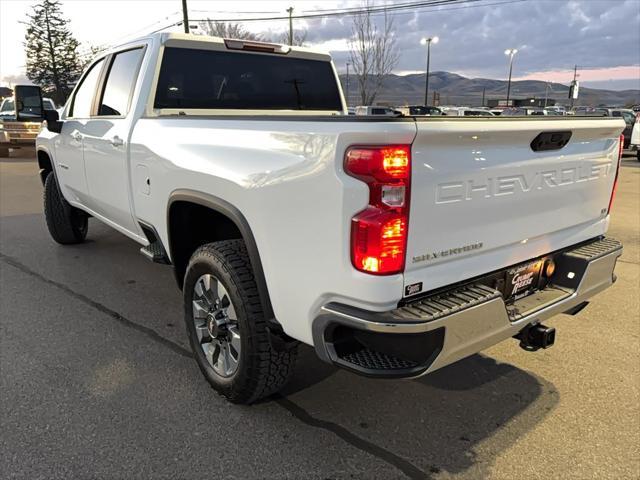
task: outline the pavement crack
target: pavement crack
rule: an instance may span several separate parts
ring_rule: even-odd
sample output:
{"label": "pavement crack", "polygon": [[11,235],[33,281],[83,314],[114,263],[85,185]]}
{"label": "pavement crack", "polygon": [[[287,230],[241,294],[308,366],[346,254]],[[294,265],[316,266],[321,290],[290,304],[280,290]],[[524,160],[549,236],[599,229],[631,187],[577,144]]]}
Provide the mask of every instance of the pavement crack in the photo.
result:
{"label": "pavement crack", "polygon": [[156,342],[183,356],[192,358],[193,356],[191,351],[172,341],[164,337],[154,330],[130,320],[121,314],[98,302],[84,295],[73,290],[69,287],[63,284],[50,279],[31,269],[14,258],[0,252],[0,259],[6,263],[18,269],[24,273],[61,290],[76,299],[105,314],[127,327],[140,332]]}
{"label": "pavement crack", "polygon": [[279,405],[288,411],[295,417],[307,425],[329,431],[356,448],[400,469],[409,479],[428,479],[432,477],[429,474],[423,471],[407,460],[382,447],[360,437],[351,432],[344,427],[333,422],[319,419],[314,417],[303,408],[287,398],[277,395],[273,397]]}

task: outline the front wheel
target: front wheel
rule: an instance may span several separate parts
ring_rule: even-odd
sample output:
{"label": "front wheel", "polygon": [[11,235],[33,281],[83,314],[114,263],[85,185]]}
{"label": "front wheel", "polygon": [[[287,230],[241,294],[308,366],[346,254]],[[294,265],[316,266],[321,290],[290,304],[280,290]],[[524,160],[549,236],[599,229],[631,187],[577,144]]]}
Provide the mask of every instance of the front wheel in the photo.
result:
{"label": "front wheel", "polygon": [[88,229],[88,215],[84,212],[72,206],[65,200],[60,191],[55,177],[53,173],[49,173],[46,178],[44,189],[44,213],[46,222],[50,235],[56,242],[64,245],[81,243],[85,240]]}
{"label": "front wheel", "polygon": [[203,245],[192,255],[186,272],[183,290],[187,333],[198,365],[207,380],[216,391],[234,403],[249,404],[275,393],[285,385],[293,371],[297,351],[295,347],[277,350],[272,345],[254,276],[245,245],[242,240],[227,240]]}

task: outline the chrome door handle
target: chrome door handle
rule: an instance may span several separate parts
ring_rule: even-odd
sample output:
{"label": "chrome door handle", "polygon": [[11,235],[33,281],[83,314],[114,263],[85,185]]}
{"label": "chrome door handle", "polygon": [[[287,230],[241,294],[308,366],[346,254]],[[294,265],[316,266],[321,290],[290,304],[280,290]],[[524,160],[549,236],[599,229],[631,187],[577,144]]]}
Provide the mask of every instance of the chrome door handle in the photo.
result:
{"label": "chrome door handle", "polygon": [[77,132],[72,133],[71,136],[74,140],[79,141],[81,141],[83,137],[81,133],[76,131]]}
{"label": "chrome door handle", "polygon": [[124,142],[123,139],[122,139],[116,135],[111,140],[111,144],[116,147],[121,146],[125,143]]}

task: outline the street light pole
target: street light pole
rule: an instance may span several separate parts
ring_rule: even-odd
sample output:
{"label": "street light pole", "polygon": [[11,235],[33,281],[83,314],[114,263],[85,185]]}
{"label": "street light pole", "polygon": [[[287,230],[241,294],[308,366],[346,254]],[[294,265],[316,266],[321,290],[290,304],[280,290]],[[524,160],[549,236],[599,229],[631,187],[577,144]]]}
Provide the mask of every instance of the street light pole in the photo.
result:
{"label": "street light pole", "polygon": [[430,65],[430,49],[431,43],[437,44],[439,40],[439,37],[435,36],[433,37],[425,38],[421,39],[421,45],[427,45],[427,66],[426,70],[425,91],[425,96],[424,105],[427,106],[428,104],[429,85]]}
{"label": "street light pole", "polygon": [[548,97],[549,83],[546,83],[545,91],[545,95],[544,108],[546,108],[547,107]]}
{"label": "street light pole", "polygon": [[518,50],[516,49],[507,49],[504,53],[510,57],[508,85],[506,103],[507,108],[509,106],[510,94],[511,81],[512,75],[513,61],[514,57]]}

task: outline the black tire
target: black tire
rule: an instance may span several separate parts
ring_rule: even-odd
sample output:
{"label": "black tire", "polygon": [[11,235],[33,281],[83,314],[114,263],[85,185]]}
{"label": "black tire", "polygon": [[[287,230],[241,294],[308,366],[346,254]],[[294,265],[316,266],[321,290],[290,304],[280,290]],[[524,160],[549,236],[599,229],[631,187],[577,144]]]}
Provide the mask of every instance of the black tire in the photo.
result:
{"label": "black tire", "polygon": [[0,147],[0,157],[9,157],[10,155],[9,149],[10,148],[2,146],[4,147]]}
{"label": "black tire", "polygon": [[[233,403],[242,404],[250,404],[277,392],[287,383],[293,371],[297,352],[297,345],[283,350],[277,350],[272,346],[254,275],[245,245],[242,240],[227,240],[203,245],[195,251],[190,260],[185,276],[183,291],[187,332],[196,361],[205,378],[216,391]],[[207,274],[212,275],[226,290],[235,309],[241,345],[237,370],[230,376],[225,377],[218,374],[207,359],[197,334],[193,316],[193,302],[195,285],[199,278]]]}
{"label": "black tire", "polygon": [[70,205],[61,194],[54,174],[51,173],[46,177],[44,189],[44,211],[46,222],[50,235],[57,243],[65,245],[81,243],[85,240],[88,229],[88,215],[84,212]]}
{"label": "black tire", "polygon": [[637,150],[636,151],[637,160],[640,162],[640,145],[639,145]]}

